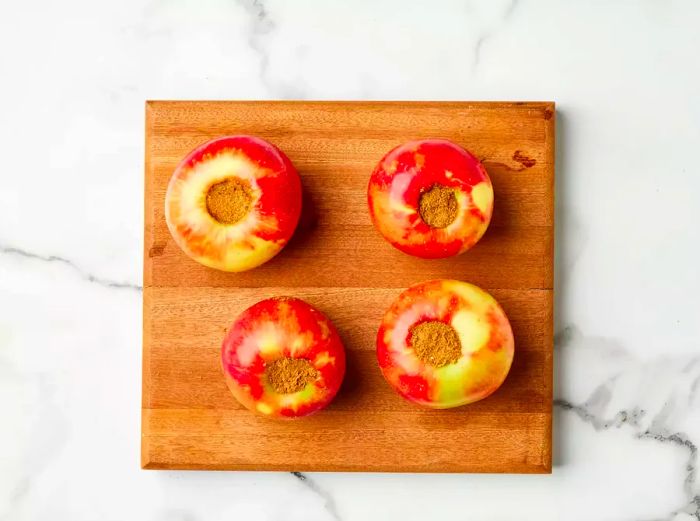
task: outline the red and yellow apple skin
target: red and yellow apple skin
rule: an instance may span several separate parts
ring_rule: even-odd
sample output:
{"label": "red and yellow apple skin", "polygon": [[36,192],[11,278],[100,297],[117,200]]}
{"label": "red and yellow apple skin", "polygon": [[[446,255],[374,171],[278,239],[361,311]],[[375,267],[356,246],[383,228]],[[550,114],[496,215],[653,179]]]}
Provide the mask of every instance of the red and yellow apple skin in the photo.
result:
{"label": "red and yellow apple skin", "polygon": [[[268,417],[291,418],[306,416],[320,410],[332,401],[340,387],[345,373],[345,350],[336,329],[327,317],[301,299],[285,297],[277,297],[258,302],[241,313],[228,331],[222,346],[222,365],[228,387],[236,399],[248,409]],[[297,393],[281,394],[273,389],[265,375],[266,365],[282,358],[306,359],[317,370],[317,378]]]}
{"label": "red and yellow apple skin", "polygon": [[[224,271],[237,272],[254,268],[270,260],[288,243],[298,223],[302,204],[301,182],[298,173],[286,155],[273,145],[257,137],[241,135],[221,137],[205,143],[190,152],[175,169],[168,186],[165,201],[165,218],[173,239],[186,254],[203,265]],[[212,185],[237,177],[248,184],[252,198],[250,210],[241,220],[231,224],[220,223],[208,212],[206,200],[207,194]]]}
{"label": "red and yellow apple skin", "polygon": [[[405,253],[422,258],[442,258],[457,255],[472,247],[485,233],[492,215],[494,198],[492,185],[486,169],[476,157],[452,142],[441,139],[428,139],[408,142],[393,149],[379,162],[371,176],[368,187],[368,202],[370,214],[375,226],[388,242]],[[419,212],[420,196],[436,184],[454,189],[458,207],[455,221],[443,228],[434,228],[424,222]]]}
{"label": "red and yellow apple skin", "polygon": [[[438,409],[457,407],[483,399],[493,393],[503,383],[510,369],[514,354],[514,340],[510,324],[503,310],[493,297],[478,287],[461,281],[443,279],[416,284],[404,291],[386,312],[377,335],[377,357],[382,372],[386,380],[404,398],[421,405]],[[457,362],[440,367],[434,367],[423,362],[416,355],[410,343],[411,327],[427,321],[439,321],[452,325],[461,343],[461,356]]]}

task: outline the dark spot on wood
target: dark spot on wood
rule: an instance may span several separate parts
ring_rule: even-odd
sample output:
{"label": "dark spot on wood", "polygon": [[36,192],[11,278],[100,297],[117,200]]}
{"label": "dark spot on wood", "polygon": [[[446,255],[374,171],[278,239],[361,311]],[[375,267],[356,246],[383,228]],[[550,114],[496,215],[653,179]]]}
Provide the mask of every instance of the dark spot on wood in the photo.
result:
{"label": "dark spot on wood", "polygon": [[553,114],[553,110],[549,109],[545,109],[544,112],[544,118],[545,120],[549,120],[552,118]]}
{"label": "dark spot on wood", "polygon": [[151,258],[155,257],[160,256],[163,254],[166,244],[167,243],[157,243],[152,246],[149,250],[149,257]]}
{"label": "dark spot on wood", "polygon": [[527,156],[521,150],[516,150],[513,154],[512,158],[516,161],[521,164],[526,168],[530,168],[536,164],[536,160]]}

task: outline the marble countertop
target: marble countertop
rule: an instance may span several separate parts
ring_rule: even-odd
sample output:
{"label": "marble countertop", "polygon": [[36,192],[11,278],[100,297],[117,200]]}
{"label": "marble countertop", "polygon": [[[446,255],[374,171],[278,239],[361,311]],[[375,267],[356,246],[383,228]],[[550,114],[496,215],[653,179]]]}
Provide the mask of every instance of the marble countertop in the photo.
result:
{"label": "marble countertop", "polygon": [[[0,520],[106,521],[295,520],[436,519],[531,520],[700,520],[700,479],[696,474],[700,432],[700,230],[700,179],[697,156],[700,140],[700,2],[692,2],[383,1],[181,0],[103,2],[68,0],[3,3],[0,7],[0,139],[3,161],[0,191],[0,400],[3,416],[0,432]],[[139,470],[144,99],[292,99],[549,100],[557,101],[557,232],[554,474],[550,475],[419,475],[160,472]]]}

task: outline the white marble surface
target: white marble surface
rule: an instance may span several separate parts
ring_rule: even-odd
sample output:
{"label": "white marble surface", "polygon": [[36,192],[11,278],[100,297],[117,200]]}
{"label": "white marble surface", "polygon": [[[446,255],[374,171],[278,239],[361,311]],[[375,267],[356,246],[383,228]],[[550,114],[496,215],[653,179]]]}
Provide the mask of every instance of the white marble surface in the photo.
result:
{"label": "white marble surface", "polygon": [[[332,520],[394,519],[547,520],[700,520],[700,482],[696,470],[700,429],[700,281],[698,277],[700,185],[697,156],[700,142],[700,3],[693,1],[538,2],[521,0],[496,2],[193,0],[43,1],[0,3],[0,149],[2,156],[0,199],[0,519],[69,521]],[[410,475],[156,472],[139,470],[143,103],[148,98],[238,99],[243,98],[557,100],[558,110],[555,468],[552,476],[482,475]]]}

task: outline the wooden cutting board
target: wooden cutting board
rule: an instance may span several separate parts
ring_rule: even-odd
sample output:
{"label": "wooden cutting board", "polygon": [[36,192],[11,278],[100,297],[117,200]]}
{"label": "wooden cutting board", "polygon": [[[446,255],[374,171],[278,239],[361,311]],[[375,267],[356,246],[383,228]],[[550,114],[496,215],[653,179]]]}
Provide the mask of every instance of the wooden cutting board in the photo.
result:
{"label": "wooden cutting board", "polygon": [[[142,442],[142,467],[152,469],[224,469],[310,471],[497,472],[551,473],[554,131],[554,103],[388,102],[183,102],[151,101],[146,104],[146,126]],[[171,239],[164,218],[164,198],[167,182],[180,159],[198,144],[217,136],[240,133],[258,135],[282,148],[299,170],[305,191],[303,217],[292,241],[276,258],[259,268],[238,275],[205,268],[186,257]],[[402,399],[384,381],[375,359],[375,335],[385,308],[410,284],[434,278],[456,278],[481,286],[497,297],[511,320],[517,348],[511,372],[502,387],[490,397],[474,404],[446,411],[425,410]],[[301,297],[327,314],[337,326],[347,350],[347,375],[338,397],[326,410],[305,419],[284,422],[259,417],[240,407],[226,387],[220,367],[220,344],[235,316],[254,302],[277,294]],[[374,230],[367,211],[366,186],[373,167],[387,151],[406,140],[432,137],[448,138],[481,157],[492,179],[496,199],[493,219],[485,236],[473,249],[456,258],[437,260],[414,259],[394,249]]]}

